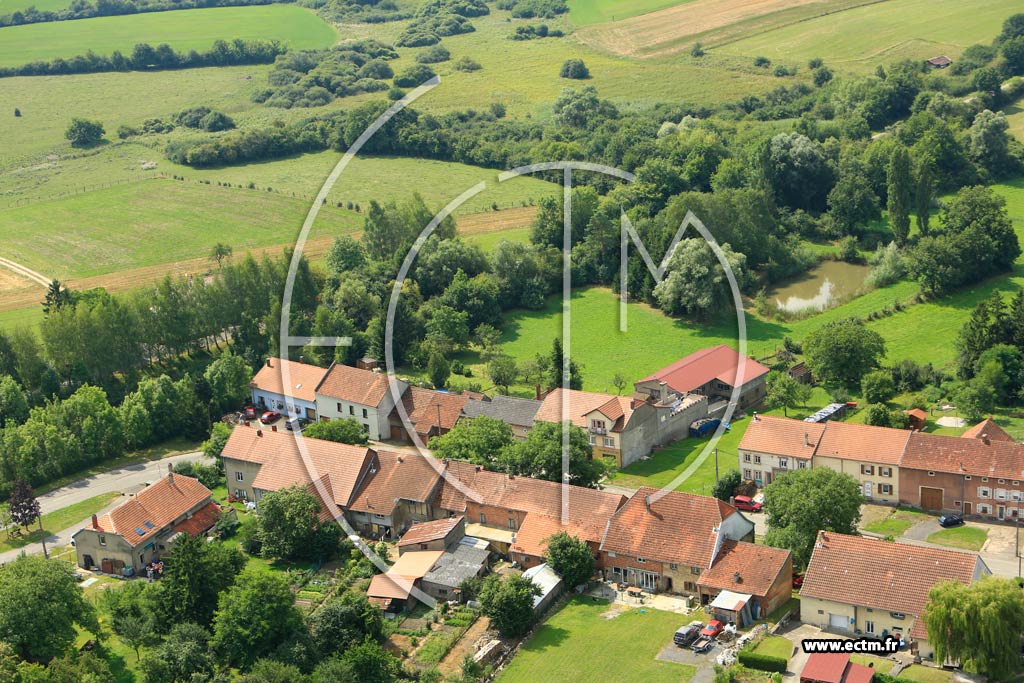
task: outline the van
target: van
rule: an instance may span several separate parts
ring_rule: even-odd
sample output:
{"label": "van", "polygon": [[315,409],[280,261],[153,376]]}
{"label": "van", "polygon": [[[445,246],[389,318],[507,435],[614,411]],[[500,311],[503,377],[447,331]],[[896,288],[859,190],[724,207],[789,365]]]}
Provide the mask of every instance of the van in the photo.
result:
{"label": "van", "polygon": [[674,644],[680,647],[689,647],[697,638],[701,630],[704,626],[704,623],[700,621],[694,621],[689,624],[678,629],[675,633],[673,639]]}

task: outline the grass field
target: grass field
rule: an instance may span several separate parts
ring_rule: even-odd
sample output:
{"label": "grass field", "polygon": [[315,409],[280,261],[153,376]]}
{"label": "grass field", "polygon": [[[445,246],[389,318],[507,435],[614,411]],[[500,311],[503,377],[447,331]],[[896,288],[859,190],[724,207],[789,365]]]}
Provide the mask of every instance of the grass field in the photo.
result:
{"label": "grass field", "polygon": [[91,50],[98,54],[109,54],[116,49],[128,54],[136,43],[146,42],[152,45],[167,43],[178,51],[208,50],[217,39],[276,39],[294,48],[322,48],[334,44],[337,32],[310,10],[294,6],[276,5],[194,9],[107,17],[6,27],[0,30],[0,66],[15,66],[39,60],[48,60],[58,57],[68,58]]}
{"label": "grass field", "polygon": [[569,18],[577,25],[584,25],[600,23],[608,21],[616,21],[686,3],[693,0],[569,0],[568,5],[570,9]]}
{"label": "grass field", "polygon": [[866,666],[871,666],[877,671],[884,673],[889,673],[895,664],[890,660],[871,655],[854,653],[849,657],[852,662]]}
{"label": "grass field", "polygon": [[770,636],[763,639],[757,646],[754,651],[759,654],[782,658],[788,660],[792,654],[794,646],[792,641],[780,636]]}
{"label": "grass field", "polygon": [[57,10],[69,7],[71,3],[69,0],[0,0],[0,15],[7,14],[19,10],[26,9],[33,6],[39,10]]}
{"label": "grass field", "polygon": [[919,682],[920,683],[950,683],[953,673],[949,670],[923,666],[924,665],[914,664],[900,672],[900,678]]}
{"label": "grass field", "polygon": [[943,529],[929,535],[926,540],[931,543],[952,548],[977,552],[982,548],[987,539],[987,531],[983,528],[967,526],[956,527],[958,528]]}
{"label": "grass field", "polygon": [[608,602],[575,597],[545,622],[522,648],[496,679],[501,683],[532,683],[536,681],[612,680],[622,683],[684,683],[692,677],[695,669],[685,665],[654,660],[662,646],[671,643],[673,632],[686,621],[678,614],[648,609],[631,609],[609,619],[604,616],[610,606]]}
{"label": "grass field", "polygon": [[885,536],[899,537],[914,525],[929,518],[926,514],[910,510],[893,509],[886,518],[867,524],[863,528],[867,531]]}
{"label": "grass field", "polygon": [[788,25],[746,37],[716,49],[725,54],[751,57],[763,55],[776,61],[804,65],[810,58],[823,57],[830,66],[860,71],[871,71],[878,64],[885,64],[903,59],[924,59],[941,54],[956,58],[964,48],[975,43],[987,43],[998,34],[1003,21],[1021,7],[1018,0],[995,0],[983,3],[966,3],[959,0],[889,0],[849,9],[835,14]]}
{"label": "grass field", "polygon": [[53,512],[42,516],[42,531],[38,527],[38,522],[32,526],[32,531],[24,536],[12,538],[8,538],[6,532],[2,532],[4,537],[0,542],[0,552],[7,551],[23,547],[32,543],[38,543],[43,538],[64,530],[98,512],[106,507],[122,495],[117,492],[98,495]]}

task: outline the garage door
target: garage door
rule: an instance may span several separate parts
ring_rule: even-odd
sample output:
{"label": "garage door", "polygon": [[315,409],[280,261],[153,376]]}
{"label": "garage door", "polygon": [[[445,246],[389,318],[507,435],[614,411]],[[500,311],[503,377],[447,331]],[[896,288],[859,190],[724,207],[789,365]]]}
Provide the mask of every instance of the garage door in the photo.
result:
{"label": "garage door", "polygon": [[920,499],[921,507],[926,510],[943,510],[943,489],[928,487],[921,487],[920,494]]}
{"label": "garage door", "polygon": [[831,628],[846,629],[848,628],[848,618],[844,615],[830,614],[829,615],[829,625]]}

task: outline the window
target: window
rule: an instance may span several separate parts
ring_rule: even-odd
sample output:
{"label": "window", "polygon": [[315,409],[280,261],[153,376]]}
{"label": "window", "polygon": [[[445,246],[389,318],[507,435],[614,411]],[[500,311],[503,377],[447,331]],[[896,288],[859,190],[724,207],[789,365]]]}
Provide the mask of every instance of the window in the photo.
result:
{"label": "window", "polygon": [[749,463],[751,462],[751,457],[749,453],[745,454],[744,455],[744,462]]}
{"label": "window", "polygon": [[1020,502],[1022,499],[1021,491],[1017,490],[1010,491],[1010,499],[1015,502]]}
{"label": "window", "polygon": [[804,461],[798,461],[797,464],[797,468],[800,469],[806,469],[807,465],[808,464]]}
{"label": "window", "polygon": [[691,569],[691,573],[694,575],[698,575],[698,577],[701,573],[701,568],[696,566],[692,566]]}
{"label": "window", "polygon": [[692,582],[686,581],[688,582],[684,582],[684,589],[688,592],[692,593],[696,592],[696,585]]}
{"label": "window", "polygon": [[760,464],[761,462],[761,458],[759,455],[755,455],[754,458],[754,463],[756,464]]}
{"label": "window", "polygon": [[961,506],[961,501],[959,500],[955,500],[954,502],[954,506],[958,508]]}
{"label": "window", "polygon": [[1007,500],[1007,491],[1004,489],[996,489],[994,497],[998,500],[1004,501]]}
{"label": "window", "polygon": [[991,506],[986,504],[978,504],[978,512],[981,514],[990,514],[991,510]]}
{"label": "window", "polygon": [[864,465],[862,464],[860,469],[862,475],[874,475],[874,465]]}
{"label": "window", "polygon": [[743,471],[743,475],[744,479],[749,480],[752,478],[751,475],[751,470],[749,469],[744,469]]}
{"label": "window", "polygon": [[879,475],[885,477],[892,477],[892,467],[879,467]]}
{"label": "window", "polygon": [[998,479],[997,483],[1000,484],[1004,484],[1005,482],[1005,480],[1003,479]]}
{"label": "window", "polygon": [[678,568],[678,564],[674,563],[669,563],[669,569],[672,570],[677,570]]}
{"label": "window", "polygon": [[642,557],[637,557],[636,560],[636,562],[642,564],[646,563],[646,559]]}
{"label": "window", "polygon": [[368,418],[368,410],[365,408],[363,408],[362,411],[362,417],[364,418]]}
{"label": "window", "polygon": [[894,612],[893,612],[889,615],[894,619],[900,620],[905,619],[906,615],[904,613]]}
{"label": "window", "polygon": [[614,439],[609,437],[605,437],[603,440],[605,448],[606,447],[614,447]]}
{"label": "window", "polygon": [[607,555],[609,558],[613,558],[617,557],[616,553],[612,552],[608,552]]}
{"label": "window", "polygon": [[991,498],[991,489],[987,487],[978,487],[977,492],[979,498]]}
{"label": "window", "polygon": [[868,633],[875,634],[875,629],[874,622],[869,620],[865,622],[865,631]]}
{"label": "window", "polygon": [[337,411],[338,413],[342,413],[343,411],[343,404],[339,402],[335,405],[337,406]]}
{"label": "window", "polygon": [[788,468],[788,459],[786,458],[779,458],[779,468],[784,469]]}
{"label": "window", "polygon": [[595,446],[597,442],[596,443],[596,438],[592,433],[589,437],[589,443],[591,446]]}
{"label": "window", "polygon": [[102,547],[106,545],[106,540],[105,535],[100,535],[99,538],[99,543]]}
{"label": "window", "polygon": [[935,472],[933,471],[929,471],[928,474],[928,476],[934,477],[935,476]]}
{"label": "window", "polygon": [[354,407],[353,405],[349,405],[349,413],[350,415],[354,415],[355,413]]}
{"label": "window", "polygon": [[988,482],[988,478],[986,477],[984,477],[980,480],[984,483],[986,483]]}
{"label": "window", "polygon": [[486,524],[486,517],[484,513],[480,513],[479,516],[479,523],[482,524]]}
{"label": "window", "polygon": [[244,482],[244,477],[243,472],[239,471],[236,471],[235,476],[236,474],[236,481],[240,482]]}
{"label": "window", "polygon": [[892,485],[888,484],[878,484],[879,494],[887,495],[892,494]]}
{"label": "window", "polygon": [[376,519],[385,519],[386,516],[382,514],[378,514],[376,513],[372,516]]}
{"label": "window", "polygon": [[369,425],[365,423],[362,424],[362,425],[364,432],[369,433]]}
{"label": "window", "polygon": [[965,475],[964,478],[966,480],[971,480],[972,478],[972,476],[970,475]]}
{"label": "window", "polygon": [[512,530],[516,530],[516,520],[513,518],[509,518],[508,521],[508,528]]}

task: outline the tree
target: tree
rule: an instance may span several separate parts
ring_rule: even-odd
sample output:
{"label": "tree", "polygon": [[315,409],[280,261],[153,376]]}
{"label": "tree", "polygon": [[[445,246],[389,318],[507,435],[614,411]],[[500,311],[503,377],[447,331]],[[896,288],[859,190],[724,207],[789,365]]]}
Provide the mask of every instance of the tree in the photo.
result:
{"label": "tree", "polygon": [[15,482],[8,500],[9,512],[13,523],[20,527],[27,528],[41,517],[41,508],[32,488],[26,480],[19,478]]}
{"label": "tree", "polygon": [[173,625],[166,639],[149,653],[140,664],[146,683],[191,683],[195,681],[210,681],[216,667],[213,655],[209,648],[210,634],[198,624],[185,622]]}
{"label": "tree", "polygon": [[798,133],[794,132],[787,134],[778,134],[771,139],[768,148],[766,175],[778,203],[787,207],[819,211],[825,208],[826,199],[832,187],[834,173],[821,145]]}
{"label": "tree", "polygon": [[368,434],[361,423],[352,418],[343,418],[324,422],[315,422],[307,426],[303,431],[303,436],[318,439],[340,443],[359,445],[366,445],[368,441]]}
{"label": "tree", "polygon": [[325,257],[327,264],[334,273],[340,274],[359,269],[366,263],[366,257],[361,243],[348,235],[335,237]]}
{"label": "tree", "polygon": [[307,683],[310,679],[295,665],[268,659],[260,659],[255,663],[250,671],[241,678],[241,683]]}
{"label": "tree", "polygon": [[[670,315],[687,315],[706,318],[723,308],[731,308],[733,303],[731,282],[726,271],[709,245],[701,237],[683,240],[678,244],[669,261],[664,279],[653,289],[653,297],[661,309]],[[746,255],[733,251],[729,243],[723,243],[721,250],[738,287],[742,289],[746,280]]]}
{"label": "tree", "polygon": [[989,576],[967,586],[957,581],[947,581],[932,586],[922,617],[927,628],[929,641],[934,647],[936,661],[958,661],[966,668],[983,672],[992,680],[1003,680],[1019,668],[1020,634],[1024,629],[1024,595],[1017,581]]}
{"label": "tree", "polygon": [[[557,337],[553,340],[548,373],[548,388],[563,387],[564,360],[561,339]],[[582,389],[582,378],[580,369],[574,360],[569,359],[569,384],[568,388],[576,390]]]}
{"label": "tree", "polygon": [[208,384],[212,395],[212,408],[219,413],[240,407],[251,397],[250,383],[251,379],[251,371],[244,359],[229,352],[223,354],[211,363],[204,372],[203,376]]}
{"label": "tree", "polygon": [[512,474],[594,488],[605,472],[603,460],[592,458],[592,448],[587,435],[582,428],[569,424],[569,470],[563,478],[562,467],[562,424],[547,422],[537,422],[523,441],[516,441],[504,447],[497,457],[497,462],[504,471]]}
{"label": "tree", "polygon": [[12,426],[25,422],[29,414],[29,407],[27,398],[23,390],[15,380],[8,375],[0,375],[0,428],[7,424]]}
{"label": "tree", "polygon": [[100,633],[94,607],[86,600],[72,566],[62,561],[24,555],[0,568],[0,641],[10,644],[21,658],[43,661],[63,655],[71,648],[77,636],[76,625],[95,634]]}
{"label": "tree", "polygon": [[805,359],[815,376],[819,381],[850,387],[857,386],[864,374],[877,367],[885,352],[885,342],[878,333],[865,327],[861,321],[850,318],[827,323],[808,334],[803,344]]}
{"label": "tree", "polygon": [[449,362],[442,352],[436,349],[432,349],[428,358],[427,372],[432,385],[436,389],[443,389],[446,385],[451,373],[451,368]]}
{"label": "tree", "polygon": [[255,569],[247,569],[240,574],[233,585],[221,594],[214,620],[211,647],[229,665],[247,669],[258,659],[268,655],[303,633],[304,627],[302,617],[294,603],[295,597],[283,577]]}
{"label": "tree", "polygon": [[720,477],[714,485],[712,489],[712,495],[720,500],[728,502],[735,493],[742,480],[739,470],[730,470]]}
{"label": "tree", "polygon": [[340,656],[330,658],[319,665],[314,674],[315,683],[395,683],[399,678],[401,671],[401,663],[396,657],[385,650],[378,643],[367,641],[348,650]]}
{"label": "tree", "polygon": [[55,279],[49,283],[45,297],[42,306],[44,315],[48,316],[51,312],[55,312],[67,306],[73,305],[70,291],[59,281]]}
{"label": "tree", "polygon": [[330,519],[323,522],[319,521],[320,504],[316,497],[298,485],[265,494],[260,500],[257,533],[262,543],[263,556],[290,559],[307,559],[332,555],[336,549],[340,536],[339,527]]}
{"label": "tree", "polygon": [[783,407],[784,415],[788,416],[788,408],[805,404],[810,397],[811,387],[798,382],[785,371],[771,371],[767,379],[767,403],[774,407]]}
{"label": "tree", "polygon": [[588,69],[582,60],[576,59],[568,59],[563,64],[560,70],[560,77],[564,78],[581,80],[590,78],[590,74]]}
{"label": "tree", "polygon": [[616,390],[618,395],[621,395],[626,386],[628,386],[629,382],[626,376],[620,372],[616,372],[612,379],[612,383]]}
{"label": "tree", "polygon": [[904,245],[909,234],[911,201],[913,186],[910,156],[905,147],[897,146],[892,153],[887,171],[887,209],[895,241],[899,245]]}
{"label": "tree", "polygon": [[519,370],[514,359],[512,357],[502,354],[493,357],[488,363],[486,367],[488,376],[495,385],[501,389],[503,394],[509,394],[509,386],[515,382],[519,374]]}
{"label": "tree", "polygon": [[1009,144],[1010,138],[1008,134],[1009,125],[1003,112],[994,113],[986,108],[976,116],[969,132],[969,151],[973,160],[996,177],[1000,176],[1011,170],[1009,152]]}
{"label": "tree", "polygon": [[570,535],[564,531],[560,531],[546,539],[545,560],[552,569],[561,576],[566,586],[571,588],[588,583],[594,573],[595,565],[593,552],[586,541]]}
{"label": "tree", "polygon": [[220,459],[223,450],[232,432],[232,427],[222,422],[218,422],[213,425],[209,438],[201,444],[200,449],[206,457],[211,458]]}
{"label": "tree", "polygon": [[458,460],[491,467],[496,454],[514,441],[511,427],[502,420],[486,416],[480,416],[469,420],[459,420],[451,430],[444,434],[430,438],[429,446],[435,458],[443,460]]}
{"label": "tree", "polygon": [[861,163],[852,157],[847,159],[840,165],[839,178],[827,196],[830,216],[839,235],[861,234],[866,224],[880,218],[880,209],[877,197]]}
{"label": "tree", "polygon": [[71,120],[71,122],[65,132],[65,138],[70,141],[73,147],[86,147],[94,145],[101,141],[105,132],[103,125],[99,122],[76,117]]}
{"label": "tree", "polygon": [[887,370],[877,370],[864,375],[861,382],[862,392],[865,400],[869,403],[886,403],[896,395],[897,389],[891,372]]}
{"label": "tree", "polygon": [[217,242],[211,250],[211,257],[217,264],[218,268],[222,267],[224,261],[230,258],[233,253],[233,248],[229,245],[219,242]]}
{"label": "tree", "polygon": [[177,623],[190,622],[205,626],[211,624],[218,602],[220,593],[233,583],[246,561],[240,550],[225,545],[208,543],[201,537],[190,537],[186,534],[176,541],[170,554],[164,558],[165,565],[164,576],[158,584],[157,604],[161,613],[161,623],[165,626]]}
{"label": "tree", "polygon": [[382,636],[383,622],[380,609],[370,603],[365,595],[361,593],[346,592],[339,598],[332,599],[322,606],[309,617],[309,627],[312,639],[320,656],[325,658],[333,653],[344,651],[357,646],[368,638],[378,642]]}
{"label": "tree", "polygon": [[805,567],[810,558],[819,531],[855,535],[860,517],[860,507],[863,501],[859,483],[851,476],[826,468],[795,470],[779,476],[764,488],[764,503],[767,514],[768,531],[765,541],[767,545],[786,548],[793,552],[795,566]]}
{"label": "tree", "polygon": [[489,617],[492,623],[504,637],[517,637],[525,634],[534,621],[533,598],[541,594],[540,588],[527,578],[520,575],[508,575],[503,578],[493,573],[485,581],[480,593],[479,599],[483,613]]}

